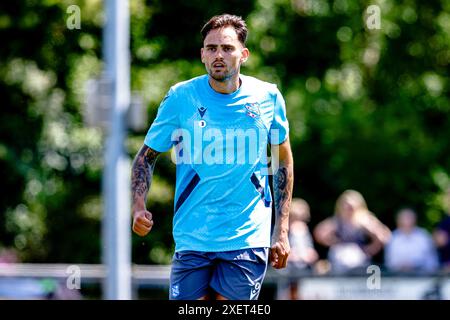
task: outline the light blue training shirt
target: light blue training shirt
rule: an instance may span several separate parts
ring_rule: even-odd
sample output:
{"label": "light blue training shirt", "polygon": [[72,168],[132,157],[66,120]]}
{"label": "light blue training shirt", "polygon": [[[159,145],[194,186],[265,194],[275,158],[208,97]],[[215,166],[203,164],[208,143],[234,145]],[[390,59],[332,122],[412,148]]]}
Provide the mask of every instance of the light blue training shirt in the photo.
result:
{"label": "light blue training shirt", "polygon": [[176,186],[174,206],[173,233],[176,251],[193,250],[197,251],[216,252],[261,247],[270,247],[270,236],[272,212],[271,206],[272,200],[269,183],[267,144],[279,145],[287,139],[289,131],[284,100],[276,85],[240,74],[241,84],[238,90],[230,94],[217,93],[210,85],[206,74],[172,86],[159,106],[156,118],[149,129],[144,142],[147,146],[159,152],[164,152],[173,147],[172,159],[176,162]]}

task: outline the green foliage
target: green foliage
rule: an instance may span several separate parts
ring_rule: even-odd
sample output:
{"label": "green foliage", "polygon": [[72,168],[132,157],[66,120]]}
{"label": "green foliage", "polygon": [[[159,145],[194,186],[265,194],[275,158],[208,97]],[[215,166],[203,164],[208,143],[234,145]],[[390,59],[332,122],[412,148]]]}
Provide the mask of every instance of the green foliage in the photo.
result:
{"label": "green foliage", "polygon": [[[365,197],[371,210],[392,228],[394,211],[404,205],[418,209],[420,224],[431,229],[447,210],[446,189],[449,185],[450,163],[450,118],[449,71],[450,57],[450,5],[445,0],[421,1],[280,0],[231,1],[155,1],[131,0],[131,27],[132,89],[141,93],[148,108],[149,120],[153,119],[160,101],[172,84],[205,73],[199,59],[200,29],[210,16],[225,12],[242,15],[248,23],[251,55],[242,72],[278,84],[286,99],[295,161],[295,195],[306,199],[312,208],[312,225],[332,214],[336,197],[347,188],[359,190]],[[3,40],[0,50],[0,93],[2,97],[2,116],[0,120],[0,171],[3,181],[0,205],[0,246],[16,247],[24,261],[73,262],[100,262],[100,224],[102,209],[100,184],[104,140],[100,131],[84,127],[82,119],[85,80],[99,75],[102,69],[101,52],[102,1],[4,1],[0,6],[0,34]],[[133,261],[137,263],[168,263],[173,249],[172,222],[175,170],[168,153],[159,158],[148,205],[154,215],[155,225],[150,236],[143,238],[133,237]],[[81,8],[81,30],[66,28],[67,7],[74,4]],[[381,10],[381,30],[367,28],[367,6],[377,4]],[[142,144],[145,132],[131,132],[126,142],[131,158]]]}

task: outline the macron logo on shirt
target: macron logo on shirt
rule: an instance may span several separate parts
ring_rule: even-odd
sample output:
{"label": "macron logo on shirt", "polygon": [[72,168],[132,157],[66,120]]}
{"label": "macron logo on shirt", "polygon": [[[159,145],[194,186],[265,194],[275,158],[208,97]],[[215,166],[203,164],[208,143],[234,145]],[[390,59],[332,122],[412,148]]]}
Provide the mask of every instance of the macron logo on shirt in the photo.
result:
{"label": "macron logo on shirt", "polygon": [[203,107],[199,107],[201,108],[198,108],[198,113],[199,111],[201,117],[202,119],[204,115],[207,110],[207,109]]}

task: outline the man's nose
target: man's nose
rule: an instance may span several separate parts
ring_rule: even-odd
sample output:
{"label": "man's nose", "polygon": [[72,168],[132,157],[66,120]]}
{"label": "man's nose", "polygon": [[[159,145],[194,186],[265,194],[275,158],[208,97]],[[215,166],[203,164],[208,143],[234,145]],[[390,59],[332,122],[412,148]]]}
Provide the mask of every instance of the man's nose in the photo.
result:
{"label": "man's nose", "polygon": [[220,48],[216,50],[216,54],[215,58],[217,59],[218,58],[222,59],[223,57],[223,53],[221,49]]}

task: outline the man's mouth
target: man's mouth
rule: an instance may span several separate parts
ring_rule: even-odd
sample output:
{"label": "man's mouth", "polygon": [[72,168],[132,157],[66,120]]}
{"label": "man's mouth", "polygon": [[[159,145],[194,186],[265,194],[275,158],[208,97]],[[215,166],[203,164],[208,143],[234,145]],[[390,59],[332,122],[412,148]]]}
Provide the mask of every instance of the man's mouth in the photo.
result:
{"label": "man's mouth", "polygon": [[226,66],[222,63],[218,62],[216,63],[214,63],[213,66],[215,68],[223,68]]}

